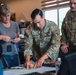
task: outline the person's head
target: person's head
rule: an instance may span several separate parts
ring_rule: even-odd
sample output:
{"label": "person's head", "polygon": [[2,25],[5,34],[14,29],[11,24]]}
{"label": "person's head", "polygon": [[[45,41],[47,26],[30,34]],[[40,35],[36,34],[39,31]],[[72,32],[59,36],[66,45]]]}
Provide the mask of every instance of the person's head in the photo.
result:
{"label": "person's head", "polygon": [[0,21],[5,23],[9,22],[10,18],[10,10],[8,6],[4,3],[0,3]]}
{"label": "person's head", "polygon": [[72,11],[76,12],[76,0],[70,0],[70,7]]}
{"label": "person's head", "polygon": [[44,16],[43,18],[43,13],[40,9],[36,9],[32,11],[34,12],[31,13],[31,17],[34,25],[40,29],[42,29],[44,27],[45,23]]}

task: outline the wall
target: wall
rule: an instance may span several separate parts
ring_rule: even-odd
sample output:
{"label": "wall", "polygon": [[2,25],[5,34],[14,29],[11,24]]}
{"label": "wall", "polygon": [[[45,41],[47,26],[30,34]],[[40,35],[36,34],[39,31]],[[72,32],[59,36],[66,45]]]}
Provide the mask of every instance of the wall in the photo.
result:
{"label": "wall", "polygon": [[0,2],[5,2],[9,7],[13,13],[16,13],[16,21],[19,23],[21,19],[24,19],[26,21],[24,22],[29,21],[31,20],[30,15],[33,9],[34,10],[36,8],[40,8],[41,10],[41,0],[0,0]]}

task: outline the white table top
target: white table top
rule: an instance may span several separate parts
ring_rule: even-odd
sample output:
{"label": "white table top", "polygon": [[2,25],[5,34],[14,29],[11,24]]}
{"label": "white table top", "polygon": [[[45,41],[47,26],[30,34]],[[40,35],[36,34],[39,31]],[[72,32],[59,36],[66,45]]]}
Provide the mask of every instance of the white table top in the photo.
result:
{"label": "white table top", "polygon": [[44,67],[44,66],[40,68],[31,69],[27,69],[23,67],[12,67],[14,68],[4,70],[3,74],[4,72],[4,75],[16,75],[27,74],[35,72],[42,73],[48,71],[52,71],[56,70],[55,67]]}

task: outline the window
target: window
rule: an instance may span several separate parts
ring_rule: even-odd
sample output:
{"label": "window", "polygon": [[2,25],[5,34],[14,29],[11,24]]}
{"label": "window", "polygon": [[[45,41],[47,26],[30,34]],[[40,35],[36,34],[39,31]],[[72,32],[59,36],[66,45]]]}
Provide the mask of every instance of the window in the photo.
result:
{"label": "window", "polygon": [[64,8],[60,8],[59,11],[59,18],[58,16],[59,20],[59,24],[60,34],[61,36],[61,28],[63,20],[67,12],[70,8],[71,7],[68,7]]}
{"label": "window", "polygon": [[71,7],[65,7],[67,8],[63,8],[57,9],[47,10],[44,12],[45,18],[45,19],[50,20],[56,23],[58,26],[60,30],[60,36],[61,34],[61,28],[62,22],[67,12],[70,8]]}
{"label": "window", "polygon": [[58,25],[57,20],[57,9],[53,10],[51,10],[45,11],[44,15],[45,13],[45,19],[53,21]]}
{"label": "window", "polygon": [[69,4],[69,0],[43,0],[42,3],[42,10],[44,11],[45,19],[53,21],[57,24],[60,30],[60,36],[61,34],[61,28],[62,22],[68,10],[70,9]]}

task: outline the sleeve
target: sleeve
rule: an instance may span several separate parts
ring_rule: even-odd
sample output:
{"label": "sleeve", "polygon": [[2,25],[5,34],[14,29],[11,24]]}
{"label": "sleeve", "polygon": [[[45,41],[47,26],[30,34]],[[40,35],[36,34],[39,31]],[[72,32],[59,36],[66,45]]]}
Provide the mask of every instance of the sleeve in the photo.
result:
{"label": "sleeve", "polygon": [[61,38],[60,42],[61,40],[61,45],[66,45],[68,41],[67,36],[67,28],[69,25],[68,24],[69,22],[68,21],[70,20],[71,10],[69,10],[66,14],[65,18],[63,20],[61,30],[62,34]]}
{"label": "sleeve", "polygon": [[32,48],[33,42],[32,35],[30,33],[28,39],[27,37],[27,42],[25,43],[25,47],[24,56],[30,55],[30,56],[34,55],[32,53]]}
{"label": "sleeve", "polygon": [[[51,44],[49,48],[46,53],[51,59],[52,61],[56,61],[56,60],[58,56],[60,44],[60,31],[58,27],[55,23],[52,23],[53,27],[52,25],[52,35]],[[51,30],[50,29],[50,31],[51,31]]]}
{"label": "sleeve", "polygon": [[61,40],[61,45],[66,45],[67,40],[66,39],[67,35],[66,28],[67,22],[67,18],[64,18],[63,23],[62,21],[62,26],[61,30],[62,34],[61,38],[60,42]]}

